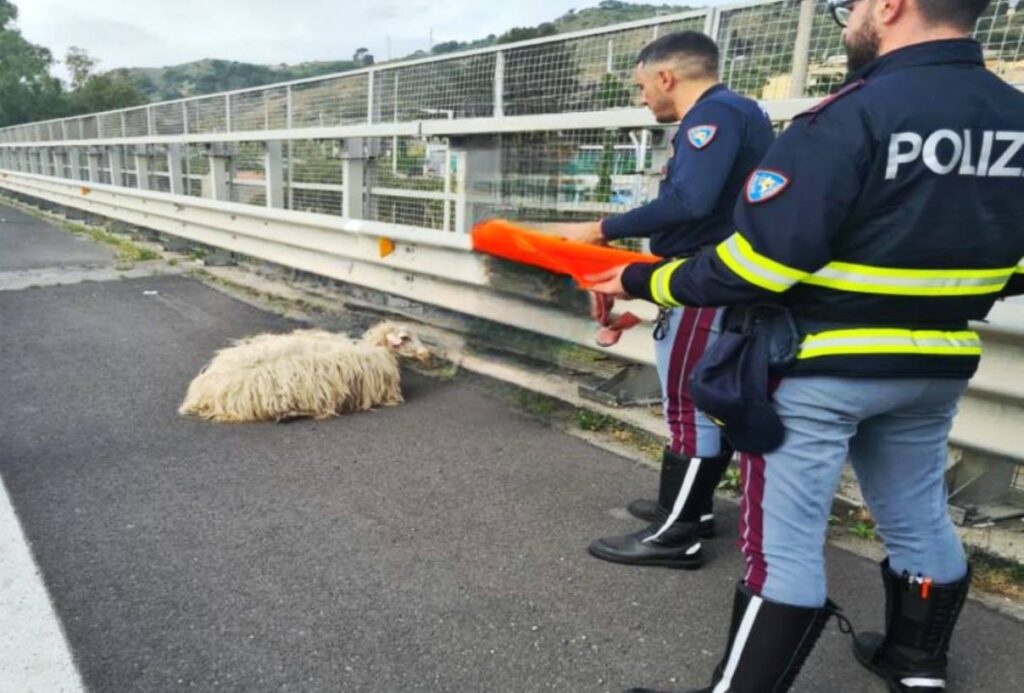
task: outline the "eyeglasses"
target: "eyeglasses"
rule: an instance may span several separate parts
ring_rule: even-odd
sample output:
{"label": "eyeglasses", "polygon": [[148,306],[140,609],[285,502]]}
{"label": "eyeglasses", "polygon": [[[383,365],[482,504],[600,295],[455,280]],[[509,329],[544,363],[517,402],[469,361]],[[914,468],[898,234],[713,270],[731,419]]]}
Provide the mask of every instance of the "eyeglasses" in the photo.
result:
{"label": "eyeglasses", "polygon": [[859,0],[829,0],[829,9],[832,17],[839,26],[845,28],[848,24],[849,18],[852,12],[852,7]]}

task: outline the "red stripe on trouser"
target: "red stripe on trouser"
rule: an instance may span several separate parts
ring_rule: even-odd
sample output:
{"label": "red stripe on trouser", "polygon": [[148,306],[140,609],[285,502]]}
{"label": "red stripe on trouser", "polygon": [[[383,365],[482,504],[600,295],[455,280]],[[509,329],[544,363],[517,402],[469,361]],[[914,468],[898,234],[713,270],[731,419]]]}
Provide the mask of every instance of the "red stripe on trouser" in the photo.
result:
{"label": "red stripe on trouser", "polygon": [[745,580],[747,587],[756,594],[760,594],[764,586],[767,575],[767,567],[763,551],[763,504],[765,481],[765,461],[763,456],[740,453],[741,482],[743,490],[741,502],[738,546],[744,555],[747,565]]}
{"label": "red stripe on trouser", "polygon": [[665,415],[670,437],[670,449],[677,454],[681,452],[682,444],[682,425],[683,414],[681,410],[682,402],[675,395],[678,389],[677,385],[680,381],[682,366],[691,338],[697,311],[683,308],[680,323],[675,333],[669,359],[664,394],[666,398]]}
{"label": "red stripe on trouser", "polygon": [[706,349],[717,312],[717,308],[694,308],[684,307],[680,325],[676,333],[670,358],[666,386],[667,405],[666,410],[667,424],[671,435],[670,448],[674,453],[693,457],[698,455],[697,445],[696,409],[689,392],[689,378]]}

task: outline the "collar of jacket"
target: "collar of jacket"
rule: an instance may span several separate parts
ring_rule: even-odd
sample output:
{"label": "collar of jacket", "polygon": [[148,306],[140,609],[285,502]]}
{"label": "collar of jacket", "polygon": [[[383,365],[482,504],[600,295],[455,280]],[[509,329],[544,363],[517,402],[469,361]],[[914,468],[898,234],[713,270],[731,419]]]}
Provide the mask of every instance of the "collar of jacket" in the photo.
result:
{"label": "collar of jacket", "polygon": [[848,76],[846,83],[851,83],[860,79],[868,79],[892,72],[919,66],[964,63],[985,66],[981,45],[976,40],[964,38],[937,40],[913,44],[890,52],[874,60]]}
{"label": "collar of jacket", "polygon": [[[717,83],[705,90],[697,99],[694,103],[694,106],[701,102],[711,95],[720,91],[726,90],[728,88],[722,83]],[[672,140],[673,144],[676,144],[683,129],[679,126]],[[681,127],[682,120],[678,123]],[[684,121],[686,116],[685,115],[683,119]]]}

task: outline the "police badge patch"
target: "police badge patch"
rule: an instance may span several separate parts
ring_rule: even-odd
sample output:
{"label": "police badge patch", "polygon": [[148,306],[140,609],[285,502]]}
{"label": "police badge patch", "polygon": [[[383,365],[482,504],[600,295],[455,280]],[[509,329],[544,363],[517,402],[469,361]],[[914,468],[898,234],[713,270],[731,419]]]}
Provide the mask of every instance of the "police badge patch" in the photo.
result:
{"label": "police badge patch", "polygon": [[687,138],[690,144],[696,149],[702,149],[712,142],[717,132],[717,126],[708,124],[693,127],[687,130]]}
{"label": "police badge patch", "polygon": [[776,171],[765,169],[758,169],[753,172],[747,182],[745,194],[747,202],[753,204],[764,202],[781,194],[788,186],[790,181],[786,176]]}

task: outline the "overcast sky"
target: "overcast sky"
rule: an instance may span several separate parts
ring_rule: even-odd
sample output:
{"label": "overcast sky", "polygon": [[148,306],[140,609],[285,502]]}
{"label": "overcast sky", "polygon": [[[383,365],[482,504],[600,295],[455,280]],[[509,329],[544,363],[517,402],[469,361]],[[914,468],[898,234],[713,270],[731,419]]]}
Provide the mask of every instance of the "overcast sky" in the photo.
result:
{"label": "overcast sky", "polygon": [[[101,61],[100,68],[166,66],[204,58],[217,58],[267,64],[350,58],[357,47],[366,46],[380,61],[386,57],[389,34],[392,55],[398,57],[427,47],[431,27],[435,43],[478,38],[517,26],[529,26],[554,19],[569,9],[597,5],[596,0],[242,0],[14,0],[20,11],[18,25],[28,40],[47,47],[61,60],[69,46],[80,46]],[[715,4],[716,0],[706,0],[692,4]]]}

